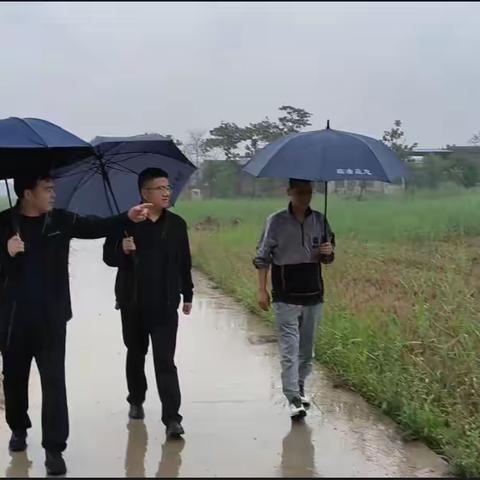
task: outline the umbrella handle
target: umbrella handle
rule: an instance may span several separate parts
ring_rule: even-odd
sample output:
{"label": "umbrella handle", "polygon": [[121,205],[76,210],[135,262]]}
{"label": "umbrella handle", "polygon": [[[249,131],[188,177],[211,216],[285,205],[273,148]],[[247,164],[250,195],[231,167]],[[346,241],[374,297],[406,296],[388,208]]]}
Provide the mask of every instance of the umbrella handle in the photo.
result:
{"label": "umbrella handle", "polygon": [[[135,304],[138,304],[138,257],[136,256],[136,252],[131,252],[131,256],[133,263],[133,275],[134,291],[133,295]],[[124,230],[125,239],[126,237],[127,239],[130,235],[128,231]]]}

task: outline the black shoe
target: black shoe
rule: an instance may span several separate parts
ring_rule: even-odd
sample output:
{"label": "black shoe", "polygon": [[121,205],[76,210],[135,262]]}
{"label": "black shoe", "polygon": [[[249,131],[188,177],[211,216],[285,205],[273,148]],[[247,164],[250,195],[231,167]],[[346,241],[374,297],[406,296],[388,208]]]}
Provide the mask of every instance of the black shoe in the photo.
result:
{"label": "black shoe", "polygon": [[174,422],[170,422],[166,429],[166,433],[167,439],[180,439],[183,434],[185,433],[183,428],[179,422],[173,421]]}
{"label": "black shoe", "polygon": [[144,410],[142,405],[135,405],[131,404],[130,407],[129,414],[129,418],[134,419],[144,419],[145,413],[144,415]]}
{"label": "black shoe", "polygon": [[27,446],[26,442],[27,434],[27,430],[17,430],[13,431],[9,442],[9,450],[13,452],[21,452],[26,450]]}
{"label": "black shoe", "polygon": [[50,451],[46,451],[46,457],[45,464],[48,475],[61,475],[65,474],[67,470],[66,465],[61,452]]}

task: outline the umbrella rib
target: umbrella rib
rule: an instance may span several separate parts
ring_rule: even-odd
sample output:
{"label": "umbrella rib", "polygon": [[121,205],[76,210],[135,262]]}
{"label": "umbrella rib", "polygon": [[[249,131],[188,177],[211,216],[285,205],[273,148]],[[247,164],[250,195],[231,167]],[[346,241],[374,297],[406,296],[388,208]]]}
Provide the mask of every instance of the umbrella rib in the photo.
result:
{"label": "umbrella rib", "polygon": [[[112,215],[113,215],[113,212],[112,203],[109,196],[109,190],[107,185],[107,181],[102,175],[104,191],[108,206]],[[110,192],[113,198],[117,212],[117,214],[120,214],[120,211],[118,205],[114,196],[113,190],[112,188]],[[108,172],[107,174],[105,170],[105,173],[108,177]],[[111,189],[111,184],[110,187]]]}
{"label": "umbrella rib", "polygon": [[77,192],[81,186],[82,186],[88,181],[97,173],[99,172],[99,168],[98,166],[94,169],[92,169],[89,173],[87,170],[87,173],[79,182],[73,190],[69,197],[66,205],[69,206],[74,196]]}
{"label": "umbrella rib", "polygon": [[[177,148],[180,154],[184,158],[180,159],[175,157],[171,155],[155,152],[144,151],[134,152],[128,152],[133,155],[141,156],[145,154],[153,155],[157,155],[169,158],[191,166],[196,167],[182,151]],[[104,152],[103,157],[109,156],[112,157],[119,155],[128,155],[123,152],[116,152],[110,153]],[[128,160],[135,157],[129,157],[124,160]],[[126,143],[125,141],[121,143]]]}
{"label": "umbrella rib", "polygon": [[15,118],[27,126],[40,140],[40,144],[48,148],[51,148],[45,142],[38,132],[26,121],[22,118],[16,117]]}
{"label": "umbrella rib", "polygon": [[124,162],[124,161],[131,160],[135,158],[140,157],[144,154],[143,153],[139,153],[132,156],[131,156],[122,160],[115,161],[111,159],[109,159],[105,162],[105,166],[111,167],[109,166],[113,165],[120,166],[127,171],[134,174],[138,173],[134,171],[123,165],[120,164]]}
{"label": "umbrella rib", "polygon": [[74,171],[70,173],[62,174],[58,175],[57,179],[58,178],[65,178],[74,176],[79,175],[83,173],[88,173],[92,171],[98,171],[98,166],[92,165],[94,166],[89,167],[84,170],[78,171]]}
{"label": "umbrella rib", "polygon": [[[384,166],[382,164],[382,163],[378,157],[368,143],[365,141],[359,136],[352,134],[349,132],[342,132],[344,133],[351,137],[361,141],[370,151],[379,164],[381,165],[385,172]],[[392,182],[385,173],[385,178],[386,176],[387,180],[375,180],[384,183],[392,183]]]}
{"label": "umbrella rib", "polygon": [[[133,174],[138,174],[138,173],[121,164],[126,161],[131,160],[137,157],[141,157],[145,153],[136,153],[129,157],[116,161],[112,159],[108,159],[105,163],[105,167],[113,164],[120,166],[120,165],[127,171]],[[167,158],[174,161],[179,161],[176,158],[166,155],[153,152],[150,152],[149,155],[155,155]],[[189,166],[195,170],[199,169],[187,159],[188,163],[180,162],[184,165]],[[111,153],[110,156],[114,156]],[[119,155],[121,154],[116,154]],[[122,154],[125,155],[127,154]]]}
{"label": "umbrella rib", "polygon": [[121,168],[117,166],[114,166],[108,165],[108,169],[110,170],[119,172],[124,173],[131,173],[135,175],[137,175],[137,173],[132,170],[125,168]]}

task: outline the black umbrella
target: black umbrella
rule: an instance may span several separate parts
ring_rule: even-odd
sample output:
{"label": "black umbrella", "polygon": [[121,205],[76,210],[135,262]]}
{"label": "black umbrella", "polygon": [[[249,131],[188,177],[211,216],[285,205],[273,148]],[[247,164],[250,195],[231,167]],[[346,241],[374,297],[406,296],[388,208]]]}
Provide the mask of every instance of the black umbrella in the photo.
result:
{"label": "black umbrella", "polygon": [[56,181],[56,206],[81,214],[99,215],[103,217],[112,215],[130,207],[137,202],[139,197],[138,184],[138,173],[149,167],[157,167],[163,169],[168,174],[173,190],[172,201],[176,200],[196,168],[171,139],[155,134],[147,134],[128,137],[96,137],[92,142],[95,153],[83,162],[70,167],[65,167],[52,171]]}

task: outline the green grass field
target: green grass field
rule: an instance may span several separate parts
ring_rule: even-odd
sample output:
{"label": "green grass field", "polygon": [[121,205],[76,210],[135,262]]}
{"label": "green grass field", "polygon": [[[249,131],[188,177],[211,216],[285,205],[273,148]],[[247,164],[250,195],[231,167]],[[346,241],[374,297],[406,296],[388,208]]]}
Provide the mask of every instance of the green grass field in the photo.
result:
{"label": "green grass field", "polygon": [[[466,476],[480,476],[480,191],[447,195],[420,194],[398,198],[379,198],[361,201],[332,198],[328,217],[337,238],[337,262],[325,268],[326,298],[325,316],[316,342],[316,358],[341,377],[345,385],[358,391],[403,426],[406,436],[423,440],[451,461],[455,473]],[[256,273],[251,263],[257,241],[266,216],[286,205],[286,199],[264,200],[216,200],[197,202],[180,202],[175,210],[189,222],[194,265],[205,272],[226,292],[238,299],[249,309],[271,322],[272,316],[259,311],[256,305]],[[321,210],[322,198],[318,195],[313,205]]]}

